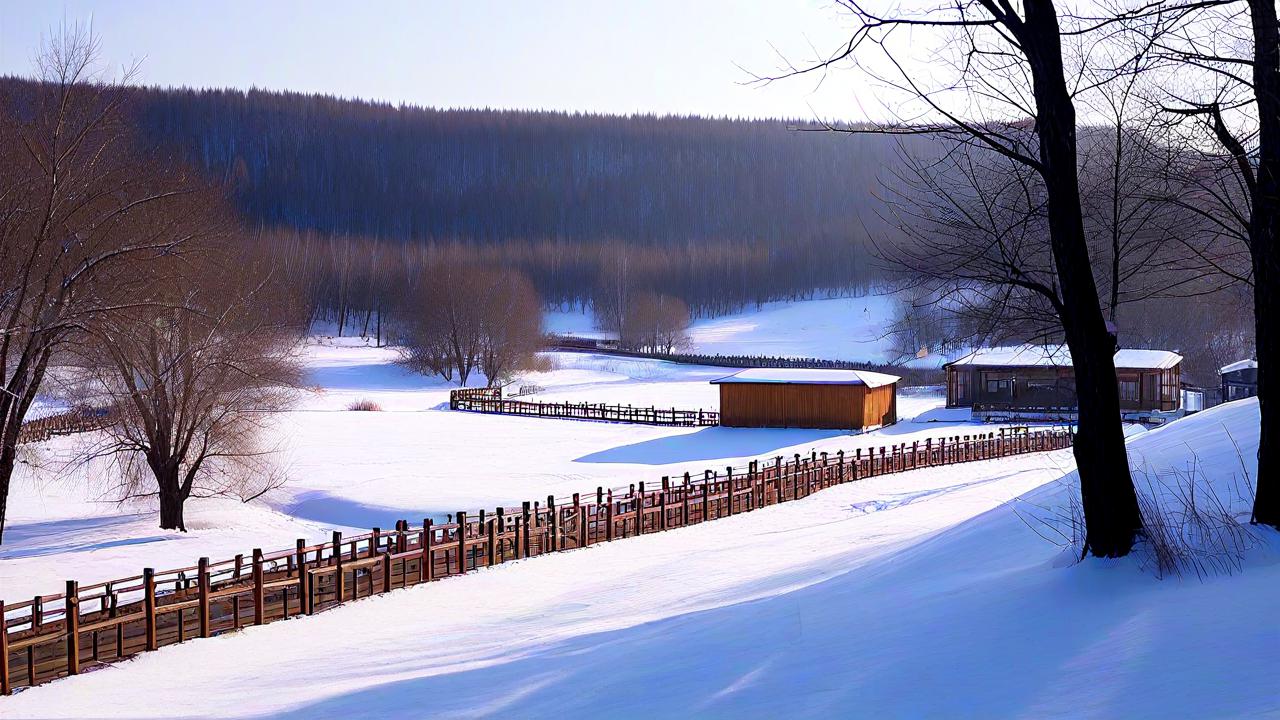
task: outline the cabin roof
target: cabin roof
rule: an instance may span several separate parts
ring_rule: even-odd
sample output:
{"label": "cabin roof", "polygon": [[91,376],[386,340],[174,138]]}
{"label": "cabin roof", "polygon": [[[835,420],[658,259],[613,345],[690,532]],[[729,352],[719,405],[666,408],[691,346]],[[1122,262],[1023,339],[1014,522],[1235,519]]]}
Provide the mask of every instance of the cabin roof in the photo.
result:
{"label": "cabin roof", "polygon": [[1255,369],[1258,367],[1256,359],[1245,359],[1243,360],[1237,361],[1220,368],[1220,373],[1223,374],[1248,369]]}
{"label": "cabin roof", "polygon": [[813,369],[801,368],[750,368],[728,376],[711,381],[712,384],[819,384],[842,385],[863,385],[874,388],[899,382],[900,378],[892,375],[862,370]]}
{"label": "cabin roof", "polygon": [[[1026,344],[1022,345],[979,349],[946,364],[950,366],[1004,367],[1044,367],[1067,366],[1071,364],[1070,350],[1065,346],[1043,346]],[[1119,349],[1114,356],[1115,367],[1126,369],[1171,369],[1184,359],[1178,354],[1167,350]]]}

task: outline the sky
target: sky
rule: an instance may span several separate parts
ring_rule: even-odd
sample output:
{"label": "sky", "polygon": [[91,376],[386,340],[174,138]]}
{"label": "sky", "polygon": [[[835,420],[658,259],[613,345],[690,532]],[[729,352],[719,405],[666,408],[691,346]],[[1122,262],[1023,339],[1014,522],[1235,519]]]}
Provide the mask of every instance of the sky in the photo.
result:
{"label": "sky", "polygon": [[885,108],[859,73],[852,71],[785,81],[762,86],[750,84],[751,74],[777,74],[786,59],[800,65],[837,47],[850,31],[850,22],[827,0],[589,0],[360,2],[273,0],[201,2],[0,0],[0,74],[31,75],[40,40],[64,22],[91,22],[102,44],[103,60],[115,68],[141,61],[136,81],[146,85],[284,89],[438,107],[483,107],[606,112],[849,120],[883,117]]}

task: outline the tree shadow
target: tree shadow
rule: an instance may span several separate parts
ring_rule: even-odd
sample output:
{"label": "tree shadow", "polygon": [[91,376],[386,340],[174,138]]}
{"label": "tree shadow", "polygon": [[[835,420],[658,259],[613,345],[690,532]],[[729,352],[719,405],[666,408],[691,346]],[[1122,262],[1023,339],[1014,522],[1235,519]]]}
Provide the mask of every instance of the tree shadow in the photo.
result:
{"label": "tree shadow", "polygon": [[5,529],[4,546],[0,548],[0,559],[12,559],[36,557],[66,553],[90,551],[157,542],[173,539],[172,534],[102,540],[101,535],[106,531],[132,523],[145,516],[141,514],[123,515],[65,519],[12,525]]}
{"label": "tree shadow", "polygon": [[297,518],[334,526],[341,526],[364,529],[375,527],[386,528],[394,527],[396,520],[407,520],[413,525],[428,517],[435,522],[444,522],[446,513],[434,510],[396,508],[368,505],[358,501],[332,495],[322,491],[308,491],[297,496],[291,504],[281,510],[287,514]]}
{"label": "tree shadow", "polygon": [[655,465],[766,455],[777,450],[836,437],[857,434],[851,431],[836,429],[752,428],[708,427],[694,432],[668,436],[602,450],[578,458],[573,462],[594,463],[619,463]]}

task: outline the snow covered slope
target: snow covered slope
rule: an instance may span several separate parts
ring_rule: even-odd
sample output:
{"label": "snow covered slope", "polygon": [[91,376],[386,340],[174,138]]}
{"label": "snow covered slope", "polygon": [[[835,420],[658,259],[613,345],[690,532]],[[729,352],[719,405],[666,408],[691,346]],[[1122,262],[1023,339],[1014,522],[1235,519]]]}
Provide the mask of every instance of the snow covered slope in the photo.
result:
{"label": "snow covered slope", "polygon": [[[898,360],[886,334],[896,315],[896,300],[888,295],[869,295],[861,297],[765,303],[759,310],[753,307],[731,315],[695,320],[689,329],[690,351],[705,354],[805,357],[884,363]],[[591,337],[608,336],[594,328],[594,319],[588,312],[569,311],[547,313],[544,323],[548,331]]]}
{"label": "snow covered slope", "polygon": [[[1280,663],[1280,628],[1273,615],[1280,598],[1280,537],[1260,529],[1238,575],[1157,581],[1133,560],[1079,563],[1032,531],[1038,513],[1062,508],[1071,495],[1071,453],[1063,451],[877,478],[828,490],[802,500],[704,525],[523,561],[361,602],[309,619],[285,622],[146,654],[130,662],[0,700],[4,717],[390,717],[394,716],[473,717],[766,717],[1260,717],[1280,714],[1274,674]],[[1247,499],[1230,499],[1257,447],[1257,404],[1244,400],[1132,437],[1130,450],[1151,472],[1181,470],[1199,456],[1208,481],[1241,513]]]}

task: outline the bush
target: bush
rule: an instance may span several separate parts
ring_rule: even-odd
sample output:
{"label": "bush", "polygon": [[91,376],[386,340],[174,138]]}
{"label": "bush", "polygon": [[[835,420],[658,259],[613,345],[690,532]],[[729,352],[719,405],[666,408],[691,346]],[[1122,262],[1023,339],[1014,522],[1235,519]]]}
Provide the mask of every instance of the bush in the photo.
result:
{"label": "bush", "polygon": [[352,411],[366,411],[375,412],[383,410],[378,403],[367,398],[363,398],[352,402],[347,406],[347,410]]}

